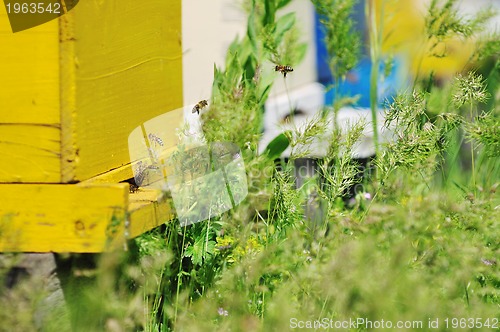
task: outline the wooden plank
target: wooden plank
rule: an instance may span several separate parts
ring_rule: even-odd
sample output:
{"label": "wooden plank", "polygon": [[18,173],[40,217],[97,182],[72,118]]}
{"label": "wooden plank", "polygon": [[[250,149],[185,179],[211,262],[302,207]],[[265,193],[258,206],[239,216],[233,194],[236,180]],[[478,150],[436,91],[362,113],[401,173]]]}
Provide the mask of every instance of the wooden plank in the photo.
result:
{"label": "wooden plank", "polygon": [[1,47],[0,58],[0,166],[0,182],[60,182],[60,127],[59,104],[59,69],[58,24],[57,20],[17,33],[12,33],[8,18],[4,6],[0,6],[0,43]]}
{"label": "wooden plank", "polygon": [[60,181],[60,129],[58,124],[22,124],[24,123],[10,124],[0,123],[0,166],[0,182],[51,182],[56,183]]}
{"label": "wooden plank", "polygon": [[175,214],[172,208],[171,198],[156,190],[140,189],[138,192],[130,195],[129,214],[130,225],[129,232],[131,237],[135,237],[147,231],[170,221],[174,219]]}
{"label": "wooden plank", "polygon": [[61,85],[60,89],[61,97],[60,111],[61,127],[61,183],[73,182],[76,165],[78,162],[78,148],[76,145],[75,129],[77,112],[75,97],[75,73],[77,62],[74,53],[75,42],[73,28],[73,21],[68,13],[59,18],[60,26],[60,57]]}
{"label": "wooden plank", "polygon": [[128,184],[95,185],[21,184],[0,184],[0,241],[0,252],[84,252],[91,253],[100,252],[107,249],[112,241],[118,242],[117,238],[123,236],[128,204]]}
{"label": "wooden plank", "polygon": [[[169,157],[178,149],[179,139],[178,134],[176,129],[181,128],[183,123],[183,109],[180,108],[175,110],[165,113],[146,122],[142,126],[135,128],[132,135],[128,136],[128,147],[130,158],[130,163],[105,172],[83,181],[85,183],[114,183],[133,178],[132,164],[136,164],[139,161],[144,161],[151,157],[146,147],[148,139],[146,133],[154,133],[163,141],[163,146],[157,146],[156,150],[162,164],[166,163]],[[164,127],[171,126],[170,130]]]}
{"label": "wooden plank", "polygon": [[48,124],[59,124],[59,59],[58,34],[59,28],[57,20],[52,21],[18,33],[12,33],[4,5],[0,5],[0,43],[1,47],[0,58],[0,71],[1,75],[0,86],[0,123],[25,123]]}
{"label": "wooden plank", "polygon": [[133,173],[132,168],[130,163],[126,165],[122,166],[91,178],[82,182],[83,183],[90,183],[94,184],[99,183],[116,183],[122,181],[125,179],[129,179],[133,178]]}
{"label": "wooden plank", "polygon": [[[70,123],[65,123],[63,130],[69,132],[72,143],[64,146],[74,145],[74,149],[63,149],[63,181],[82,181],[130,163],[127,142],[128,134],[143,122],[158,115],[180,107],[182,103],[182,54],[180,41],[181,29],[181,0],[158,0],[143,2],[132,0],[118,1],[83,1],[64,17],[69,23],[61,26],[61,35],[68,35],[65,40],[72,44],[73,49],[62,47],[61,52],[70,52],[61,56],[62,61],[70,61],[70,64],[60,64],[74,69],[74,78],[68,76],[63,83],[62,89],[74,93],[74,109],[62,109],[64,118],[69,119]],[[68,28],[73,30],[69,35],[64,31]],[[75,150],[79,152],[75,156],[70,153]]]}
{"label": "wooden plank", "polygon": [[174,218],[170,197],[165,197],[160,191],[141,189],[135,193],[128,195],[128,183],[120,184],[84,184],[73,185],[51,184],[0,184],[0,252],[57,252],[96,253],[124,246],[127,240],[137,236]]}

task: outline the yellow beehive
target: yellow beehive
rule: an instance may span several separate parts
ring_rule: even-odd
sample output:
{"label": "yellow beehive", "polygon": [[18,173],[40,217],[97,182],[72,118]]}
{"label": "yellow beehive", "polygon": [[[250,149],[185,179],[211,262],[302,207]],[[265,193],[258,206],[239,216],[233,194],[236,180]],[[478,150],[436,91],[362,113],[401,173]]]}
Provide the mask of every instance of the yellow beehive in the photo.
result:
{"label": "yellow beehive", "polygon": [[182,106],[181,0],[111,0],[106,1],[81,1],[74,9],[57,19],[24,31],[12,33],[4,6],[0,8],[0,251],[54,251],[93,252],[101,251],[124,234],[125,220],[129,220],[131,237],[167,220],[171,215],[166,203],[158,203],[152,192],[129,195],[127,185],[117,183],[132,177],[127,141],[130,132],[146,120]]}

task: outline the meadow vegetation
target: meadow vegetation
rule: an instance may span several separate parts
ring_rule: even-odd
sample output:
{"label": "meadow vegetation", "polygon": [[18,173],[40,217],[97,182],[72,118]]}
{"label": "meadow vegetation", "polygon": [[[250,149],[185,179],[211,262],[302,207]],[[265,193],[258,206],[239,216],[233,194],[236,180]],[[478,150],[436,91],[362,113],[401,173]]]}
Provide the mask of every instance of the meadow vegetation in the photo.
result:
{"label": "meadow vegetation", "polygon": [[[236,39],[228,49],[225,68],[214,68],[213,92],[209,111],[202,115],[204,134],[207,142],[228,141],[240,146],[247,169],[249,195],[240,205],[218,217],[184,227],[174,220],[133,240],[138,254],[137,259],[122,266],[119,274],[106,273],[107,267],[124,259],[118,254],[104,255],[97,299],[89,296],[88,305],[107,314],[106,329],[112,331],[161,331],[248,330],[277,331],[290,329],[290,320],[311,321],[327,318],[336,321],[363,318],[374,321],[422,321],[425,329],[429,320],[440,319],[440,330],[453,330],[442,325],[445,318],[480,318],[483,323],[500,319],[500,124],[499,116],[500,48],[497,35],[477,35],[493,12],[485,10],[474,17],[459,17],[454,0],[431,1],[426,20],[427,56],[446,57],[437,49],[450,38],[473,39],[478,47],[467,68],[450,80],[442,81],[431,75],[416,74],[412,84],[389,101],[372,100],[372,107],[384,103],[387,112],[385,125],[393,132],[394,140],[380,145],[363,178],[359,178],[360,165],[350,154],[367,123],[360,123],[346,130],[332,124],[326,115],[355,100],[350,96],[340,98],[304,127],[285,132],[269,145],[262,155],[257,152],[263,124],[263,107],[275,79],[284,79],[271,69],[278,64],[296,65],[304,57],[306,45],[299,40],[294,14],[278,15],[290,0],[247,0],[244,5],[248,15],[247,35]],[[349,14],[355,1],[313,0],[322,17],[334,83],[344,79],[359,57],[361,39],[353,29]],[[318,162],[318,173],[298,189],[295,184],[293,160],[307,155],[307,144],[333,126],[326,156]],[[383,27],[378,26],[378,33],[372,32],[370,46],[379,50],[370,56],[375,63],[386,60],[381,51]],[[314,222],[304,217],[305,210],[312,204],[319,205],[322,219]],[[277,169],[274,161],[288,145],[292,147],[292,156]],[[348,205],[344,195],[354,185],[360,188]],[[379,22],[369,5],[367,15],[376,27]],[[385,73],[376,71],[374,83]]]}

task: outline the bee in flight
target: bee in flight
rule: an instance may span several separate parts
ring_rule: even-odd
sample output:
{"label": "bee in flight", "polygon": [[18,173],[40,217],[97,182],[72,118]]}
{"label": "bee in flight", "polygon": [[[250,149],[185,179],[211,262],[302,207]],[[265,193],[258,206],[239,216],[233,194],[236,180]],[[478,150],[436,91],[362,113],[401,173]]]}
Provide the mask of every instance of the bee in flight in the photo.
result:
{"label": "bee in flight", "polygon": [[158,172],[160,168],[159,166],[152,164],[153,165],[148,165],[142,161],[139,161],[135,167],[134,170],[134,174],[135,184],[139,187],[145,184],[149,184],[143,180],[149,179],[149,176],[151,172]]}
{"label": "bee in flight", "polygon": [[151,132],[148,136],[148,137],[152,143],[156,146],[156,145],[163,146],[164,146],[163,140],[161,138],[156,135],[152,133]]}
{"label": "bee in flight", "polygon": [[197,113],[198,115],[200,111],[208,105],[208,101],[206,100],[201,100],[193,107],[192,112],[193,113]]}
{"label": "bee in flight", "polygon": [[275,67],[275,71],[278,72],[278,71],[281,72],[284,76],[286,78],[287,73],[292,72],[293,72],[293,68],[290,66],[280,65],[276,65]]}

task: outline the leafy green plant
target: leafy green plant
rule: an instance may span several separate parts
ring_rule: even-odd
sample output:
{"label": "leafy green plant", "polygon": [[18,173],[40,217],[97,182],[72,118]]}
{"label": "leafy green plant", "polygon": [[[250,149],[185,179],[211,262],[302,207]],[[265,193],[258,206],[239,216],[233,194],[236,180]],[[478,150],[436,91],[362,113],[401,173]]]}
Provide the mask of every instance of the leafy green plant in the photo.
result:
{"label": "leafy green plant", "polygon": [[[355,0],[342,1],[334,0],[312,0],[313,5],[320,16],[320,21],[325,35],[324,40],[329,58],[330,71],[333,78],[333,86],[326,88],[334,90],[334,104],[332,109],[326,108],[324,114],[330,110],[334,112],[335,119],[340,108],[345,105],[354,104],[356,100],[356,96],[340,96],[338,89],[341,82],[345,81],[347,75],[357,64],[361,55],[361,33],[354,30],[355,22],[351,16],[353,12],[353,8],[357,1]],[[338,126],[337,121],[333,121],[334,130],[338,130]]]}
{"label": "leafy green plant", "polygon": [[[216,218],[184,227],[174,220],[135,239],[140,259],[125,264],[118,274],[109,272],[121,259],[113,255],[105,256],[98,273],[99,297],[87,297],[81,302],[108,316],[106,329],[158,331],[187,330],[289,330],[296,321],[337,321],[361,318],[394,322],[404,320],[426,323],[432,318],[442,321],[452,315],[465,318],[499,319],[500,291],[499,237],[500,202],[498,194],[500,168],[498,101],[498,58],[492,53],[487,58],[494,64],[458,75],[454,81],[437,83],[431,78],[387,102],[386,126],[394,133],[393,139],[381,146],[376,164],[377,177],[362,180],[357,177],[360,166],[351,156],[367,125],[363,122],[352,123],[348,129],[334,128],[332,135],[326,135],[330,124],[322,113],[298,128],[292,125],[270,143],[261,155],[256,154],[262,123],[263,106],[277,73],[272,72],[272,63],[295,65],[304,51],[294,31],[295,18],[290,14],[279,17],[278,11],[290,1],[245,1],[248,18],[247,35],[231,44],[224,69],[216,68],[210,110],[202,116],[204,133],[208,141],[233,141],[241,148],[248,174],[249,193],[247,199],[234,209]],[[356,62],[357,54],[348,48],[357,37],[347,17],[354,1],[317,0],[313,2],[323,16],[333,73],[339,80]],[[477,31],[480,22],[459,17],[452,1],[432,1],[426,21],[428,37],[440,42],[458,33],[466,37]],[[318,164],[319,173],[297,189],[293,161],[307,155],[314,139],[326,140],[327,154]],[[346,204],[342,198],[347,190],[356,184],[361,186],[353,204]],[[290,161],[277,169],[273,161],[287,148],[291,149]],[[321,210],[321,222],[316,224],[305,216],[311,205]],[[22,316],[5,315],[5,310],[0,310],[4,318],[28,328]],[[469,167],[470,151],[464,142],[474,145],[473,151],[475,168]],[[369,326],[360,324],[356,330],[368,330]],[[494,49],[496,44],[492,41],[487,48]],[[0,309],[11,308],[4,302]],[[338,102],[337,107],[353,99]]]}
{"label": "leafy green plant", "polygon": [[263,67],[270,67],[269,61],[276,65],[294,65],[300,62],[305,55],[306,43],[300,43],[295,25],[295,13],[290,13],[276,19],[277,11],[289,3],[289,1],[271,1],[253,0],[248,3],[249,15],[246,36],[240,40],[236,39],[228,49],[225,69],[214,68],[214,79],[212,97],[212,103],[209,110],[203,118],[203,130],[206,138],[209,142],[218,141],[228,141],[238,144],[241,148],[248,146],[254,149],[257,145],[262,127],[263,106],[269,94],[275,76]]}
{"label": "leafy green plant", "polygon": [[330,70],[336,82],[337,81],[344,79],[349,71],[355,67],[360,57],[361,43],[360,33],[354,30],[355,23],[351,17],[356,0],[341,1],[337,0],[312,0],[318,14],[321,15],[320,23],[322,24],[325,34],[325,43],[330,60]]}
{"label": "leafy green plant", "polygon": [[[378,176],[362,183],[357,176],[360,167],[351,155],[365,128],[365,123],[352,124],[349,130],[334,128],[332,136],[325,135],[329,126],[327,118],[320,114],[299,128],[293,126],[273,140],[260,156],[255,153],[259,135],[262,106],[273,80],[260,70],[265,58],[272,63],[284,63],[287,37],[285,31],[294,20],[288,14],[276,21],[275,11],[283,2],[248,1],[249,20],[247,36],[231,45],[225,70],[216,69],[212,108],[204,118],[204,130],[209,140],[229,139],[238,142],[246,158],[249,188],[249,198],[234,210],[214,220],[175,231],[178,265],[176,289],[169,296],[176,299],[166,312],[175,312],[169,321],[169,329],[277,330],[290,328],[292,318],[305,320],[325,317],[334,320],[364,317],[371,319],[428,321],[429,317],[444,319],[452,312],[460,316],[498,317],[498,264],[494,257],[498,256],[498,198],[495,194],[500,180],[493,175],[499,169],[496,113],[484,103],[489,81],[473,73],[463,73],[455,82],[439,86],[431,79],[425,87],[416,84],[410,92],[403,92],[387,104],[386,124],[395,137],[380,149],[376,164]],[[314,177],[301,188],[296,188],[293,161],[308,154],[313,139],[329,139],[327,156],[317,164],[321,180]],[[325,18],[337,11],[331,22],[325,21],[329,45],[337,47],[355,35],[349,22],[342,27],[331,24],[347,13],[354,2],[314,1]],[[463,170],[447,176],[452,180],[439,183],[440,174],[448,172],[450,154],[463,161],[463,134],[482,148],[475,148],[475,155],[489,164],[464,175]],[[449,22],[463,22],[462,18],[450,14],[454,6],[437,10],[439,3],[435,1],[430,4],[436,9],[427,20],[430,31],[444,40],[465,26],[446,27]],[[330,51],[332,70],[339,80],[355,63],[356,54],[338,52],[332,47]],[[311,201],[320,201],[323,222],[315,227],[303,216]],[[469,187],[456,182],[457,176],[465,179],[474,172],[478,183],[488,184],[471,196]],[[363,187],[351,209],[342,201],[343,194],[356,183]],[[290,161],[276,171],[273,162],[289,146],[291,150]],[[460,112],[463,105],[469,106],[469,115]],[[476,23],[465,21],[474,31]]]}
{"label": "leafy green plant", "polygon": [[446,51],[438,51],[438,46],[450,39],[457,36],[466,39],[484,30],[486,22],[494,16],[495,12],[490,8],[482,10],[475,16],[471,18],[465,18],[459,14],[456,4],[456,0],[433,0],[428,8],[428,15],[426,16],[425,25],[427,37],[431,42],[428,52],[433,56],[440,57],[446,56]]}

